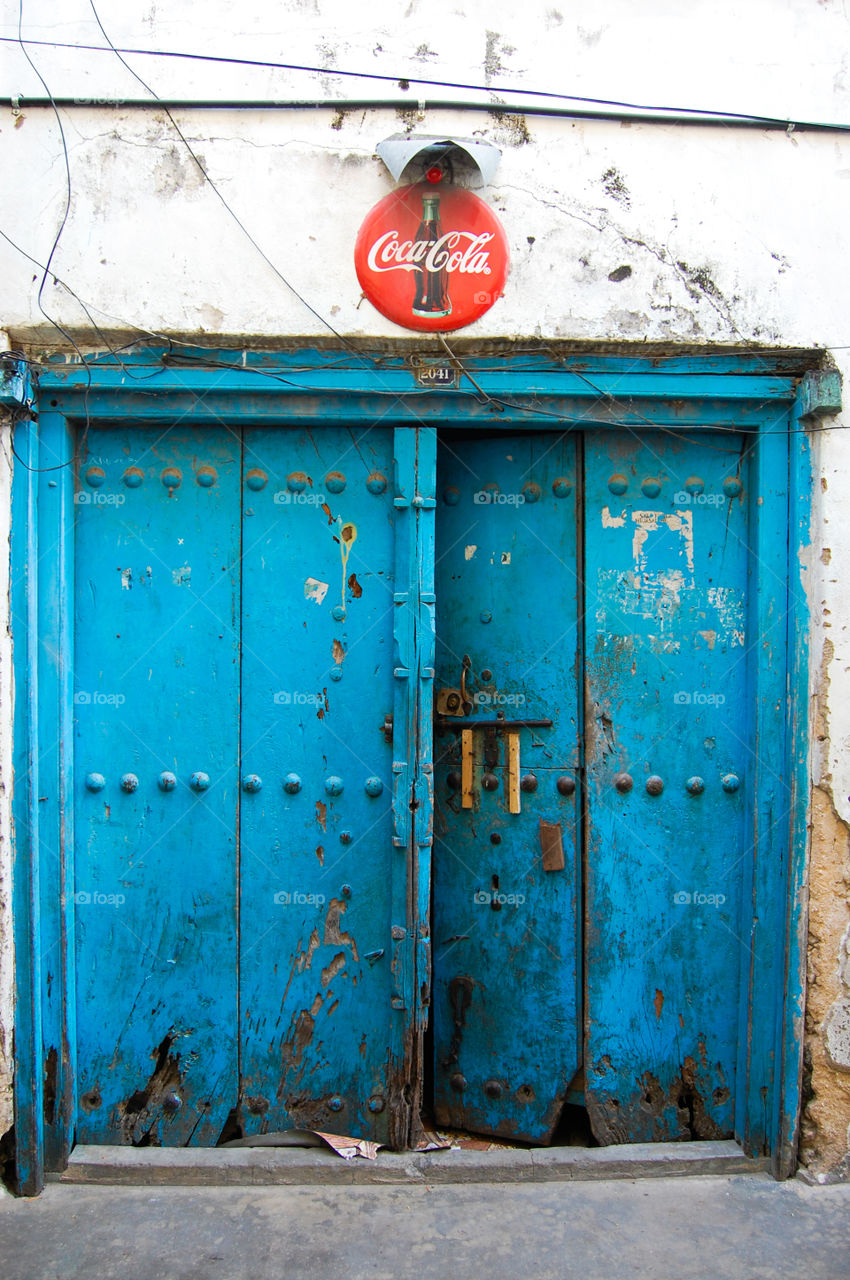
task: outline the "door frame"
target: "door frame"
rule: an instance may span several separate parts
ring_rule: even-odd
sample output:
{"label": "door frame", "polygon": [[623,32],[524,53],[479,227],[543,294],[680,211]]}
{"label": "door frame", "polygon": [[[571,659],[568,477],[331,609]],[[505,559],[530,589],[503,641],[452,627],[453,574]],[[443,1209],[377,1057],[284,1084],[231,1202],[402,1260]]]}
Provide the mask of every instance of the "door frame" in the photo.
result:
{"label": "door frame", "polygon": [[[465,426],[601,428],[752,431],[754,474],[774,491],[789,534],[768,526],[753,503],[755,551],[771,568],[755,593],[761,620],[777,609],[787,622],[787,667],[754,691],[764,752],[757,771],[757,812],[781,801],[784,817],[770,828],[762,821],[748,869],[755,926],[751,955],[768,956],[766,967],[742,966],[739,1056],[741,1072],[735,1134],[748,1154],[770,1153],[777,1178],[794,1172],[799,1129],[805,999],[807,827],[809,804],[809,568],[800,564],[799,551],[810,545],[812,479],[808,429],[841,406],[838,375],[818,367],[821,353],[771,352],[722,355],[559,355],[549,347],[517,356],[463,355],[458,387],[423,391],[414,376],[425,347],[422,343],[391,356],[332,350],[261,352],[151,349],[79,360],[63,356],[41,367],[34,397],[28,391],[28,365],[16,359],[0,384],[0,403],[12,410],[14,443],[10,598],[14,686],[12,827],[14,936],[17,980],[15,1100],[18,1187],[22,1194],[38,1194],[46,1172],[64,1169],[73,1144],[76,1110],[73,927],[73,777],[74,460],[78,437],[101,421],[167,427],[216,421],[300,427],[340,421],[365,430],[382,420],[398,427]],[[432,772],[428,753],[433,641],[433,529],[435,496],[429,491],[394,499],[418,518],[405,552],[416,597],[400,603],[399,637],[417,679],[400,681],[415,705],[419,755],[407,777],[417,799],[408,839],[418,894],[409,895],[408,917],[417,942],[400,960],[410,994],[407,1030],[414,1059],[426,1013],[428,958],[427,919]],[[784,703],[784,732],[776,732],[776,709]],[[420,435],[434,452],[433,430]]]}

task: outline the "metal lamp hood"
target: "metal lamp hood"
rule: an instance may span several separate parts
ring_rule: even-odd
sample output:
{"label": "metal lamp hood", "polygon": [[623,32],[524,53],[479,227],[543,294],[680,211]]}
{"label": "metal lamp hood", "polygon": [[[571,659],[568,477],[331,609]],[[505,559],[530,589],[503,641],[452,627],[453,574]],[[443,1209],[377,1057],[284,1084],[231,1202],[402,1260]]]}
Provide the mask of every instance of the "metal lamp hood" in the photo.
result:
{"label": "metal lamp hood", "polygon": [[484,184],[488,184],[494,175],[501,156],[501,149],[492,144],[475,139],[416,134],[398,133],[383,140],[376,146],[376,152],[386,165],[396,182],[412,162],[417,161],[424,167],[446,161],[471,167],[479,173]]}

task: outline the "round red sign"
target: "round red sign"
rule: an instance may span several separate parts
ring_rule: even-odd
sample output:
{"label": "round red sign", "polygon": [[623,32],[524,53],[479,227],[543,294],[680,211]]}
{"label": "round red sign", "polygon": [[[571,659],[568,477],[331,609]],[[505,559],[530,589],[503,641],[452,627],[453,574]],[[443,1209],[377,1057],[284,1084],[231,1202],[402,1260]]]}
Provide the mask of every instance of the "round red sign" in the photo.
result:
{"label": "round red sign", "polygon": [[465,327],[485,313],[502,294],[508,270],[508,248],[504,230],[490,207],[467,189],[424,182],[410,185],[392,192],[371,209],[359,230],[355,248],[356,273],[366,297],[382,314],[404,328],[429,331],[448,331]]}

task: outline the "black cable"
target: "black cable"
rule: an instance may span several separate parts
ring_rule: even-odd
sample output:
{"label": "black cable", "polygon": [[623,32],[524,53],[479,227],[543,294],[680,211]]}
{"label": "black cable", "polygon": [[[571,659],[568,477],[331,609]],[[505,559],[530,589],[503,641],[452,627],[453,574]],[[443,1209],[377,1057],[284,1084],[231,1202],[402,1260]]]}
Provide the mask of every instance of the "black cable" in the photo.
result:
{"label": "black cable", "polygon": [[125,68],[162,107],[170,123],[188,151],[205,180],[210,186],[222,205],[273,272],[312,315],[333,334],[345,347],[350,349],[347,341],[321,313],[313,307],[278,268],[252,236],[233,208],[229,204],[182,132],[168,107],[163,104],[154,90],[126,61],[111,40],[102,24],[93,0],[89,0],[90,6],[103,36],[110,48]]}
{"label": "black cable", "polygon": [[[19,0],[18,29],[18,42],[22,52],[41,83],[52,105],[59,131],[62,144],[66,179],[66,194],[65,207],[45,265],[37,295],[37,305],[42,315],[71,345],[86,369],[87,383],[84,394],[84,407],[86,423],[80,447],[84,450],[90,423],[89,408],[89,395],[92,385],[91,371],[81,350],[67,331],[46,310],[43,304],[43,293],[55,254],[70,214],[72,190],[70,163],[66,139],[60,113],[47,84],[26,49],[22,34],[23,12],[23,0]],[[56,471],[72,464],[72,460],[54,467],[44,468],[31,468],[17,453],[12,442],[11,449],[18,462],[28,471]]]}
{"label": "black cable", "polygon": [[[122,53],[165,58],[191,60],[241,66],[248,66],[393,83],[402,86],[419,85],[484,93],[494,95],[506,93],[529,97],[543,97],[558,101],[616,108],[628,111],[691,115],[698,122],[701,117],[786,128],[812,128],[850,132],[850,124],[792,120],[780,117],[688,107],[661,107],[622,101],[500,85],[482,85],[417,77],[317,67],[266,60],[241,58],[166,50],[116,48],[106,36],[111,49],[120,57]],[[35,45],[84,51],[105,52],[100,46],[50,41],[27,41]],[[496,101],[488,104],[495,112],[506,105]],[[145,84],[128,65],[123,63],[139,82]],[[0,41],[9,41],[10,37],[0,37]],[[98,17],[99,28],[106,35]]]}

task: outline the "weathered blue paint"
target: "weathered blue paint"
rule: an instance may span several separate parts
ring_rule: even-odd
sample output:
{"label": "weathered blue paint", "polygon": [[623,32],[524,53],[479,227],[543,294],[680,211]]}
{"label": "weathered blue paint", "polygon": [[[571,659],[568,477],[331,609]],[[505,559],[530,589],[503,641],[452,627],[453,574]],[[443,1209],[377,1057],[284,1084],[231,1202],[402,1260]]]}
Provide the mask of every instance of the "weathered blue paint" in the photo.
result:
{"label": "weathered blue paint", "polygon": [[[91,429],[77,484],[75,720],[78,1097],[77,1141],[215,1145],[237,1098],[236,843],[240,627],[239,588],[241,452],[238,434],[221,426],[197,430],[177,427],[162,435],[128,428]],[[211,787],[199,794],[188,783],[198,769],[210,774]],[[195,480],[202,465],[215,468],[217,483],[207,488]],[[94,792],[82,783],[88,772],[101,773],[106,786]],[[129,771],[140,779],[135,790],[122,789],[121,780]]]}
{"label": "weathered blue paint", "polygon": [[[198,427],[230,423],[322,428],[333,422],[370,426],[384,415],[418,430],[396,428],[396,457],[406,459],[392,491],[395,526],[395,589],[406,574],[414,589],[396,590],[393,669],[396,732],[392,759],[406,785],[396,792],[388,941],[361,952],[368,965],[392,964],[393,983],[388,1072],[407,1088],[407,1109],[388,1125],[396,1143],[405,1141],[415,1123],[424,1012],[428,999],[428,930],[424,917],[428,891],[429,811],[428,733],[432,630],[434,493],[429,482],[433,430],[421,421],[511,431],[530,426],[538,430],[565,417],[574,429],[594,428],[606,438],[624,423],[643,436],[650,422],[692,435],[702,425],[713,448],[728,441],[713,429],[745,428],[748,451],[773,432],[786,450],[782,406],[791,404],[797,385],[793,358],[716,356],[637,361],[633,356],[554,359],[546,355],[478,358],[468,366],[487,393],[504,401],[479,404],[475,395],[414,393],[414,376],[401,357],[369,358],[331,352],[251,355],[224,351],[219,357],[230,368],[157,370],[158,352],[128,357],[126,373],[95,362],[92,394],[85,403],[86,372],[60,361],[41,376],[42,433],[50,409],[78,432],[91,415],[93,439],[103,421],[125,422],[129,432],[184,426],[199,439]],[[35,704],[36,680],[53,679],[49,660],[36,672],[26,645],[28,592],[50,596],[55,580],[34,568],[55,537],[52,521],[71,529],[71,503],[44,504],[42,526],[34,524],[35,494],[47,481],[16,466],[13,548],[16,705],[15,894],[19,987],[17,1115],[24,1189],[37,1190],[43,1167],[43,1070],[53,1040],[54,1013],[48,1003],[42,1031],[39,958],[61,944],[62,912],[40,913],[31,888],[40,871],[32,838],[37,815],[19,780],[32,779],[32,795],[51,795],[41,807],[43,865],[60,846],[61,805],[39,777],[39,757],[56,734],[57,698],[72,715],[67,688]],[[766,1098],[760,1097],[755,1071],[747,1084],[748,1142],[762,1129],[772,1150],[783,1132],[787,1152],[799,1106],[799,964],[800,893],[793,904],[784,1037],[778,996],[773,1019],[751,1020],[750,1062],[766,1064]],[[136,804],[150,782],[155,806],[188,799],[203,805],[215,789],[215,774],[198,762],[145,774],[136,762],[117,759],[77,771],[75,793],[94,812],[110,789],[116,803]],[[786,891],[781,857],[753,870],[754,914],[767,920]],[[234,765],[233,804],[266,803],[273,776],[283,798],[299,798],[281,765],[277,775],[246,760],[243,764],[265,778],[263,791],[253,795],[238,791],[240,772]],[[801,527],[808,500],[808,480],[799,467],[794,474],[792,528]],[[795,814],[792,874],[798,887],[806,834],[799,800]],[[390,801],[388,785],[377,798],[365,794],[365,779],[383,772],[366,759],[358,796],[373,807]],[[796,617],[797,673],[805,684],[805,606]],[[18,427],[18,453],[39,466],[33,428]],[[54,1148],[48,1124],[48,1167],[59,1167],[69,1138],[66,1129]],[[793,743],[798,789],[807,787],[799,727]],[[329,668],[329,699],[345,687],[345,662]],[[151,1116],[152,1138],[180,1131],[175,1120]],[[70,767],[68,742],[63,739],[60,757],[43,776],[62,776]],[[354,903],[356,880],[349,873],[339,886],[339,900]],[[85,791],[85,772],[104,773],[104,789],[98,794]],[[339,830],[339,848],[352,847],[358,835],[354,822]],[[76,1094],[86,1091],[73,1076],[73,1054],[59,1062]],[[176,790],[163,794],[155,783],[160,772],[174,772]],[[200,464],[197,490],[215,491],[218,482]],[[246,460],[243,494],[255,502],[259,495]],[[746,775],[736,793],[720,789],[724,801],[745,802]],[[67,555],[58,568],[69,593],[75,589]],[[706,791],[687,801],[702,805],[712,792],[708,770],[701,769]],[[194,789],[191,775],[206,772],[213,779],[210,789]],[[414,435],[413,460],[420,478],[409,482],[410,456],[404,449]],[[128,772],[140,778],[136,791],[122,790],[121,779]],[[145,491],[145,475],[126,482],[126,493]],[[186,496],[178,488],[161,487],[164,502]],[[41,604],[45,625],[58,625],[49,604]],[[777,1101],[783,1044],[785,1064],[781,1105]],[[341,1123],[336,1107],[340,1092],[328,1096],[328,1108]],[[29,635],[35,634],[36,606],[30,605]],[[327,804],[348,802],[345,776],[342,792]],[[81,991],[92,978],[87,969],[79,978]],[[329,759],[321,780],[338,770]],[[614,790],[618,803],[637,797]],[[305,786],[308,772],[295,768]],[[642,494],[644,506],[658,499]]]}
{"label": "weathered blue paint", "polygon": [[[394,982],[389,943],[396,904],[392,865],[393,748],[382,732],[383,719],[394,711],[393,640],[397,514],[394,504],[392,428],[378,427],[359,436],[343,428],[314,432],[250,428],[244,432],[245,470],[260,469],[268,482],[244,494],[242,562],[242,769],[262,776],[262,791],[241,797],[240,882],[241,1102],[246,1133],[302,1126],[389,1139],[404,1048],[390,1052]],[[374,472],[389,477],[385,491],[372,494],[365,483]]]}
{"label": "weathered blue paint", "polygon": [[[576,548],[576,463],[574,438],[531,435],[443,439],[438,477],[437,566],[437,698],[433,923],[434,935],[433,999],[435,1109],[438,1122],[540,1142],[549,1141],[581,1058],[580,944],[579,745],[578,655],[579,583]],[[496,732],[500,720],[550,720],[548,727],[514,729],[518,746],[514,802],[511,806],[510,730]],[[478,723],[470,730],[471,806],[464,807],[463,735],[467,725]],[[451,689],[469,695],[462,714],[438,716]],[[562,848],[561,864],[546,868],[545,839]]]}
{"label": "weathered blue paint", "polygon": [[[35,423],[18,421],[12,429],[17,461],[13,482],[10,608],[14,648],[15,686],[13,760],[14,917],[16,971],[15,1050],[15,1118],[17,1187],[23,1195],[38,1195],[44,1184],[43,963],[43,938],[39,881],[41,869],[38,793],[39,728],[45,721],[38,703],[38,571],[39,567],[38,512],[38,442]],[[60,942],[54,923],[53,944]]]}
{"label": "weathered blue paint", "polygon": [[[648,431],[640,436],[589,436],[585,452],[587,848],[586,949],[586,1100],[595,1134],[603,1143],[731,1136],[735,1126],[740,971],[750,953],[751,897],[744,868],[753,838],[752,805],[758,762],[753,743],[754,719],[747,676],[755,634],[748,626],[748,511],[757,495],[743,439],[731,435],[693,443]],[[650,775],[664,780],[660,795],[646,786]],[[736,791],[722,785],[729,774],[741,780]]]}
{"label": "weathered blue paint", "polygon": [[42,413],[39,424],[39,467],[45,468],[38,477],[38,544],[49,547],[48,590],[38,591],[38,689],[40,716],[56,725],[56,733],[41,744],[37,769],[40,848],[41,852],[39,880],[42,931],[60,940],[42,956],[44,1108],[45,1159],[51,1168],[64,1159],[72,1144],[75,1125],[75,1000],[69,997],[75,986],[73,938],[74,834],[73,778],[70,746],[72,741],[73,645],[73,583],[74,435],[60,414]]}

